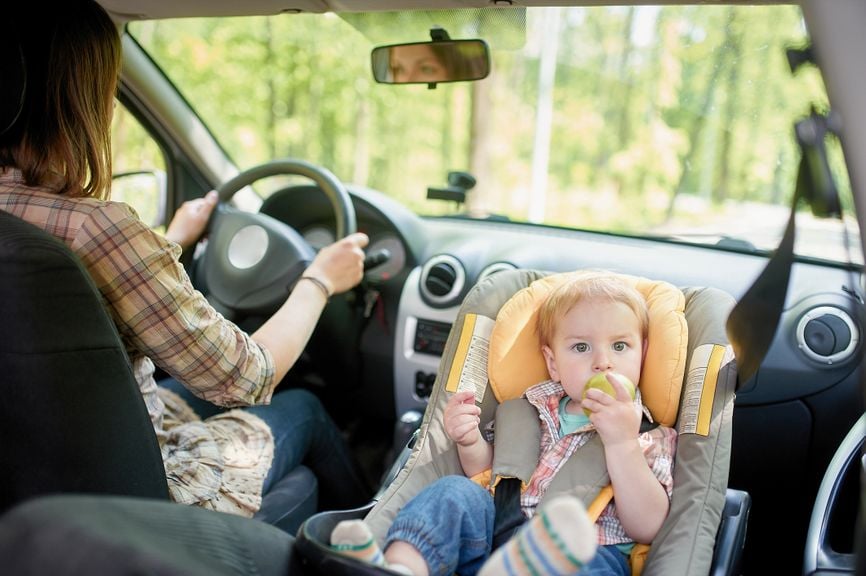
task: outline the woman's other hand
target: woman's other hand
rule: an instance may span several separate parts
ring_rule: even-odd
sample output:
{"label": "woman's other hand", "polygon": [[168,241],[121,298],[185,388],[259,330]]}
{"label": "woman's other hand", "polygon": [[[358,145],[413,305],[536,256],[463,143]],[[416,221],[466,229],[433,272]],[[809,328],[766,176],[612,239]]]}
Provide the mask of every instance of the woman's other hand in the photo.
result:
{"label": "woman's other hand", "polygon": [[185,250],[192,246],[202,235],[212,212],[218,202],[218,197],[216,191],[210,191],[204,197],[184,202],[176,212],[165,234],[166,238],[178,244]]}

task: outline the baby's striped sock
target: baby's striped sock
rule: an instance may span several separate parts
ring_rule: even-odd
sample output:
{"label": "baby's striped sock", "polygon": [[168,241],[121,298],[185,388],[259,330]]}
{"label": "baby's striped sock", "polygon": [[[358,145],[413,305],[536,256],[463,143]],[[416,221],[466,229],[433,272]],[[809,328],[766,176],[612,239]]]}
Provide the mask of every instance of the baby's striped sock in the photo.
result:
{"label": "baby's striped sock", "polygon": [[576,573],[593,558],[597,545],[597,531],[594,523],[590,521],[581,502],[572,496],[559,496],[542,506],[531,520],[512,538],[498,549],[482,567],[479,576],[526,575],[563,576]]}
{"label": "baby's striped sock", "polygon": [[365,562],[379,566],[385,566],[385,559],[368,526],[361,520],[347,520],[339,523],[331,533],[331,547],[342,554],[353,557]]}

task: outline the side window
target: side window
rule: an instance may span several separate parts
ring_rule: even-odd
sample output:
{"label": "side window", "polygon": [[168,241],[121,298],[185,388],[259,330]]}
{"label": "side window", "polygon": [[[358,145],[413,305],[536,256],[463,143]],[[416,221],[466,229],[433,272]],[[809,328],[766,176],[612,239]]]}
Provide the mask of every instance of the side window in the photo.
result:
{"label": "side window", "polygon": [[112,163],[113,171],[111,199],[129,204],[135,209],[142,221],[161,232],[164,232],[166,199],[166,161],[162,151],[154,139],[135,117],[118,101],[114,114],[112,125]]}

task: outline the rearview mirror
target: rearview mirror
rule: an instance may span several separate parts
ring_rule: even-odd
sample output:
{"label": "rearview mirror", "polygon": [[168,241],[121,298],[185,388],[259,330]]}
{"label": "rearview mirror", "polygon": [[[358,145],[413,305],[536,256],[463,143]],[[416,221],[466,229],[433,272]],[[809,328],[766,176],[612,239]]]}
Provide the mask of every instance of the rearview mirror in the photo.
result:
{"label": "rearview mirror", "polygon": [[490,63],[488,45],[482,40],[441,40],[436,41],[375,47],[372,52],[372,67],[375,80],[380,83],[393,84],[415,84],[419,83],[431,85],[441,82],[451,82],[484,79],[490,72]]}

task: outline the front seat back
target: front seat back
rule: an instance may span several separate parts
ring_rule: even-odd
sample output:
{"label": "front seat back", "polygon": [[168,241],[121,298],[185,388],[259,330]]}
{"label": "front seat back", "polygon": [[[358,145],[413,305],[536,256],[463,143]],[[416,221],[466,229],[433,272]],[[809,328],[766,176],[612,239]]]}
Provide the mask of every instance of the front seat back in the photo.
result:
{"label": "front seat back", "polygon": [[100,493],[168,499],[166,478],[158,443],[127,357],[115,327],[100,300],[96,288],[74,254],[65,245],[37,227],[0,210],[0,400],[0,446],[0,511],[30,496],[59,492]]}

